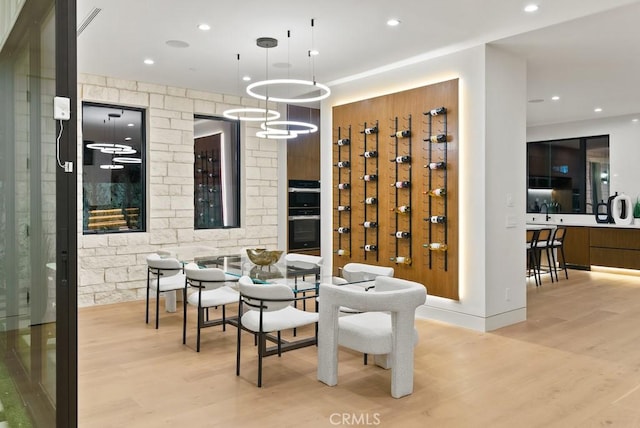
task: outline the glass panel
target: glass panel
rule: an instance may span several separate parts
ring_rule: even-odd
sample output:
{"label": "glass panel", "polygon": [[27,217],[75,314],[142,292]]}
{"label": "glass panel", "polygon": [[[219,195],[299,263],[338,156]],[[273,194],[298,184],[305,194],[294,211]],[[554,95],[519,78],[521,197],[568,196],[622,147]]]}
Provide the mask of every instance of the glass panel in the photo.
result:
{"label": "glass panel", "polygon": [[145,160],[145,127],[143,110],[116,106],[97,105],[84,103],[82,117],[83,141],[83,230],[85,234],[96,233],[145,231],[145,191],[144,182]]}
{"label": "glass panel", "polygon": [[52,3],[42,2],[28,2],[24,7],[24,16],[18,21],[0,55],[0,338],[0,388],[4,410],[1,414],[7,421],[9,426],[55,426],[56,380],[56,295],[55,291],[56,199],[56,124],[52,117],[52,102],[55,91],[55,23]]}
{"label": "glass panel", "polygon": [[240,223],[239,219],[240,179],[239,172],[240,160],[239,149],[240,145],[239,122],[218,118],[196,117],[194,123],[194,152],[195,157],[194,172],[194,228],[199,229],[226,228],[239,227]]}
{"label": "glass panel", "polygon": [[527,212],[587,214],[593,213],[597,202],[608,197],[609,189],[609,136],[597,136],[527,143],[528,173]]}

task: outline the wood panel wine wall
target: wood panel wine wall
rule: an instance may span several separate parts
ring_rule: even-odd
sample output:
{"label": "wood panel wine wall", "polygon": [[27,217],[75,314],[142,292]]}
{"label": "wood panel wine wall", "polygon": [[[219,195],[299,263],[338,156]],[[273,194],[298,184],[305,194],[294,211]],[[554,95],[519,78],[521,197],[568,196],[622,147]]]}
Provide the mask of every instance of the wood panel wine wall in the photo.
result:
{"label": "wood panel wine wall", "polygon": [[[458,148],[458,79],[435,84],[339,106],[333,107],[333,183],[334,275],[339,275],[339,268],[350,262],[355,262],[394,267],[395,276],[424,284],[429,294],[459,300],[458,285],[458,177],[459,173]],[[430,187],[428,163],[446,160],[446,180],[442,170],[432,170]],[[440,243],[446,238],[447,251],[434,251],[422,246],[433,242]],[[445,128],[447,135],[447,143],[429,143],[429,136],[443,133]],[[426,194],[431,188],[446,188],[445,197],[433,197]],[[428,111],[444,106],[448,113],[431,117],[431,130]],[[446,223],[429,223],[429,216],[444,216],[446,202]],[[395,157],[409,154],[411,163],[396,164]],[[365,220],[379,223],[375,233],[363,226]],[[398,138],[393,134],[410,127],[410,137]],[[377,197],[377,209],[365,204],[365,198]],[[364,181],[363,176],[377,174],[377,185]],[[364,151],[378,150],[378,158],[365,158]],[[394,185],[398,181],[410,181],[410,187],[398,189]],[[338,140],[345,138],[350,129],[350,145],[338,145]],[[394,262],[395,258],[411,256],[411,264]],[[345,205],[345,200],[350,202],[350,211],[338,211],[338,204]],[[397,231],[411,231],[409,238],[396,238]],[[377,125],[378,134],[365,134],[363,130]],[[402,213],[396,208],[403,205],[410,205],[410,212]],[[339,167],[338,162],[350,161],[349,168]],[[376,245],[376,251],[365,251],[365,245]],[[349,183],[348,189],[339,189],[338,184]]]}

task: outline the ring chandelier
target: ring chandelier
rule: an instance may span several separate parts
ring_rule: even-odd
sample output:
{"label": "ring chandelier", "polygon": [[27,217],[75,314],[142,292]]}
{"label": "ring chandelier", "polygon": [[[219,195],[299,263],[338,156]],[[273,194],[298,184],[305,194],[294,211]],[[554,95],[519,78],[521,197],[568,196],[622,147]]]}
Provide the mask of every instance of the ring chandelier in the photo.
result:
{"label": "ring chandelier", "polygon": [[[256,133],[258,138],[279,139],[288,139],[295,138],[299,135],[317,132],[318,127],[311,123],[297,121],[279,120],[280,113],[274,110],[269,110],[267,106],[269,101],[287,103],[309,103],[323,100],[330,96],[331,92],[330,88],[326,85],[316,82],[314,75],[313,80],[291,79],[268,79],[268,49],[278,46],[278,40],[270,37],[261,37],[256,40],[257,46],[267,50],[266,63],[266,79],[248,85],[246,89],[247,94],[259,100],[265,101],[265,108],[240,108],[230,109],[223,112],[224,117],[234,120],[261,122],[261,130]],[[315,89],[319,91],[320,95],[311,95],[299,98],[287,97],[275,97],[269,95],[269,89],[279,85],[301,88],[307,91]],[[313,29],[315,20],[311,18],[312,36],[313,45]],[[239,56],[237,53],[238,65],[238,80],[240,75]],[[264,89],[264,93],[259,93],[256,89]],[[290,39],[290,30],[286,36]],[[311,50],[307,53],[311,59]]]}

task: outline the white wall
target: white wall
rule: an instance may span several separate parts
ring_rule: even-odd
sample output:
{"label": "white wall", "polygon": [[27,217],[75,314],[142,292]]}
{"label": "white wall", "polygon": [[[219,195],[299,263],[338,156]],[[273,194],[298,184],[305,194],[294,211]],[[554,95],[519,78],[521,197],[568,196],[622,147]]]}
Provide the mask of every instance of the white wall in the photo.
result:
{"label": "white wall", "polygon": [[0,3],[0,50],[2,49],[13,27],[22,8],[26,2],[26,0],[5,0]]}
{"label": "white wall", "polygon": [[640,114],[581,121],[537,126],[527,128],[527,141],[537,141],[566,138],[601,135],[610,134],[610,188],[611,194],[616,192],[628,194],[634,201],[640,194],[640,121],[632,122],[633,118],[640,118]]}
{"label": "white wall", "polygon": [[[322,140],[321,145],[322,219],[332,218],[332,107],[343,104],[452,79],[459,78],[459,148],[460,152],[459,203],[460,242],[459,301],[429,296],[425,307],[421,308],[418,314],[482,331],[523,320],[525,316],[523,293],[518,288],[524,289],[524,199],[525,187],[524,139],[525,135],[525,63],[493,49],[482,46],[438,58],[386,68],[380,71],[332,85],[332,96],[322,103],[321,116]],[[326,219],[322,224],[322,255],[328,262],[325,272],[331,272],[332,248],[332,223]],[[505,229],[505,197],[511,191],[514,197],[513,213],[519,213],[515,228]],[[515,261],[515,265],[505,269],[503,254],[509,254],[508,261]],[[513,294],[508,302],[504,295],[504,288],[511,288]],[[515,163],[507,154],[520,157]],[[500,75],[487,78],[488,72]],[[500,209],[499,216],[495,218],[495,209]],[[501,303],[494,302],[499,294]]]}

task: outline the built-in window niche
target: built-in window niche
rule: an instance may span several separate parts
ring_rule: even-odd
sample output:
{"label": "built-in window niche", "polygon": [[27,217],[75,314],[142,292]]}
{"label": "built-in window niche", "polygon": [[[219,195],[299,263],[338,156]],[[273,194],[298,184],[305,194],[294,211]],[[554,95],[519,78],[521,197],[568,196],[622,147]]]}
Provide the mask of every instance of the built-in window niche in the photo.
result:
{"label": "built-in window niche", "polygon": [[609,179],[610,175],[609,154],[609,135],[580,137],[566,139],[532,142],[527,143],[527,213],[535,213],[539,212],[569,214],[592,214],[600,201],[606,200],[609,196]]}
{"label": "built-in window niche", "polygon": [[145,201],[146,136],[145,111],[141,109],[110,105],[83,103],[82,112],[83,158],[82,180],[83,192],[83,234],[145,231],[146,206]]}
{"label": "built-in window niche", "polygon": [[236,228],[240,226],[240,131],[239,122],[215,117],[196,116],[194,122],[194,229]]}

